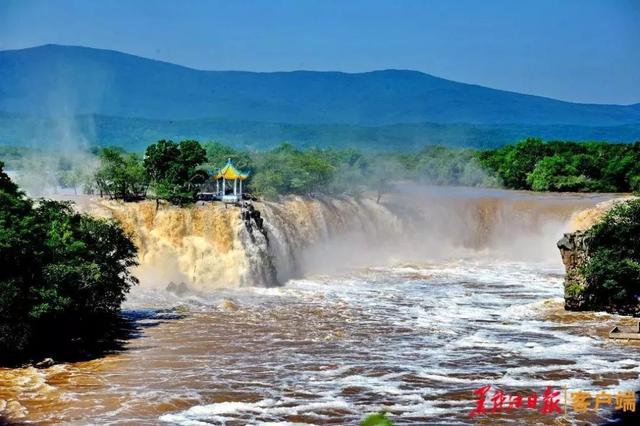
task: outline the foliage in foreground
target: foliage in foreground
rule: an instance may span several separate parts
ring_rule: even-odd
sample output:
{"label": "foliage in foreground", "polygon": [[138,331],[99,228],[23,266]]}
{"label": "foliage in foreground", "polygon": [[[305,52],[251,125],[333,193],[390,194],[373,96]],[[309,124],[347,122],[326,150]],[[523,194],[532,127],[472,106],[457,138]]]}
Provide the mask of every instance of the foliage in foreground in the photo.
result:
{"label": "foliage in foreground", "polygon": [[127,292],[138,281],[129,273],[129,268],[137,264],[135,245],[115,222],[74,213],[69,203],[41,200],[36,203],[25,197],[4,172],[0,162],[0,275],[0,361],[9,361],[23,357],[30,351],[39,350],[42,343],[58,340],[63,345],[65,339],[72,339],[79,327],[110,316],[118,312]]}
{"label": "foliage in foreground", "polygon": [[394,426],[394,423],[387,417],[386,413],[382,412],[383,413],[374,413],[369,415],[361,422],[361,426]]}
{"label": "foliage in foreground", "polygon": [[593,304],[597,306],[614,306],[618,312],[636,314],[640,311],[640,198],[617,204],[600,221],[587,231],[586,240],[589,251],[589,259],[582,272],[592,291]]}

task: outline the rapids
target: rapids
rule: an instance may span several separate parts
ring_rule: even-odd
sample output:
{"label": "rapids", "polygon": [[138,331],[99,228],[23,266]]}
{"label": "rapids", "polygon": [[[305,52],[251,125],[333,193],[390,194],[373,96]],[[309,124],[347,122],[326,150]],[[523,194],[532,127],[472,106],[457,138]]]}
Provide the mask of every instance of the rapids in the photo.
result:
{"label": "rapids", "polygon": [[[475,405],[472,391],[488,383],[509,393],[542,392],[548,384],[557,389],[600,391],[636,390],[640,384],[640,346],[607,341],[608,327],[630,319],[595,313],[566,313],[562,307],[562,267],[555,243],[564,232],[582,225],[585,216],[577,213],[613,196],[531,194],[526,192],[406,186],[399,192],[384,196],[380,205],[370,198],[289,198],[282,201],[254,203],[264,219],[266,238],[244,224],[238,208],[208,205],[185,209],[161,207],[157,212],[153,203],[124,204],[93,200],[83,202],[80,209],[119,220],[133,236],[139,248],[141,285],[133,289],[124,307],[141,332],[129,340],[124,351],[91,361],[61,364],[40,371],[33,368],[0,369],[0,412],[10,420],[70,424],[356,424],[366,413],[385,409],[397,424],[457,424],[471,422],[468,415]],[[496,415],[515,425],[528,420],[555,425],[564,415],[546,416],[524,409]],[[611,417],[611,410],[575,414],[570,407],[565,422],[586,421],[596,423]],[[273,269],[281,285],[273,287],[264,268]],[[168,282],[185,283],[181,292],[167,291]],[[481,421],[492,424],[496,414]]]}

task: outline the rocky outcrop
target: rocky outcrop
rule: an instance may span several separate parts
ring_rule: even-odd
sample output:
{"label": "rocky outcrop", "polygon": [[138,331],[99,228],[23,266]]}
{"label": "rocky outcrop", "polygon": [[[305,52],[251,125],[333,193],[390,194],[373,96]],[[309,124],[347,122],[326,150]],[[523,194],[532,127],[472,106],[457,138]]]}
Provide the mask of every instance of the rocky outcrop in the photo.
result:
{"label": "rocky outcrop", "polygon": [[557,243],[565,269],[564,291],[565,309],[573,311],[603,311],[620,314],[636,314],[638,310],[636,305],[623,304],[619,302],[613,303],[611,298],[602,297],[602,289],[596,288],[594,284],[586,279],[582,271],[584,266],[588,264],[593,251],[589,244],[588,230],[595,224],[613,207],[619,203],[632,199],[634,197],[622,197],[597,204],[595,207],[577,213],[572,217],[570,225],[573,232],[566,233]]}
{"label": "rocky outcrop", "polygon": [[598,310],[589,298],[589,284],[582,274],[580,269],[588,262],[589,256],[589,248],[587,243],[585,231],[577,231],[572,233],[565,233],[563,237],[557,243],[566,272],[564,286],[565,309],[574,311],[591,310]]}
{"label": "rocky outcrop", "polygon": [[257,285],[265,287],[272,287],[279,284],[276,269],[274,265],[272,255],[269,249],[269,240],[267,232],[264,226],[264,221],[259,210],[255,209],[254,205],[248,201],[243,201],[240,205],[240,218],[243,222],[245,226],[240,233],[240,238],[243,242],[247,256],[252,260],[248,265],[250,271],[251,285]]}

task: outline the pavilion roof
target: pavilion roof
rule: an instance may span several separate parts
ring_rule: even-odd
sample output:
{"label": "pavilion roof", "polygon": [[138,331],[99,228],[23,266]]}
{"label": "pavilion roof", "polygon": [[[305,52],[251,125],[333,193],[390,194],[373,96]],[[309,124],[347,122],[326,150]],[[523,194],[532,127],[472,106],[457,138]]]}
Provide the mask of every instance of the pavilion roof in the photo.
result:
{"label": "pavilion roof", "polygon": [[221,169],[217,173],[214,177],[214,179],[221,179],[223,178],[228,180],[232,180],[236,179],[240,180],[244,180],[249,177],[249,173],[244,173],[238,170],[232,163],[229,157],[227,164]]}

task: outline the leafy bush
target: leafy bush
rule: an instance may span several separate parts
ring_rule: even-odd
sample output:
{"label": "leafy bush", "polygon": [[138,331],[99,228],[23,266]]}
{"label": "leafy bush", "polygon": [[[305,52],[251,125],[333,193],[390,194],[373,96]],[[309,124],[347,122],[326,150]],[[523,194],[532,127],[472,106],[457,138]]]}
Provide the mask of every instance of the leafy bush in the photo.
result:
{"label": "leafy bush", "polygon": [[75,332],[98,318],[105,318],[118,312],[127,292],[138,281],[129,273],[129,268],[137,264],[135,246],[118,225],[111,221],[74,213],[68,203],[41,200],[35,204],[21,193],[4,172],[0,161],[0,257],[2,264],[0,268],[0,360],[5,361],[19,358],[47,343],[58,340],[60,344],[73,337]]}
{"label": "leafy bush", "polygon": [[594,303],[601,306],[606,305],[617,307],[616,311],[628,313],[638,313],[640,304],[639,300],[640,292],[640,198],[618,204],[610,210],[600,221],[587,231],[586,235],[590,258],[582,272],[593,291]]}
{"label": "leafy bush", "polygon": [[369,415],[361,422],[361,426],[392,426],[395,424],[387,417],[386,413],[382,412],[383,413],[374,413]]}

